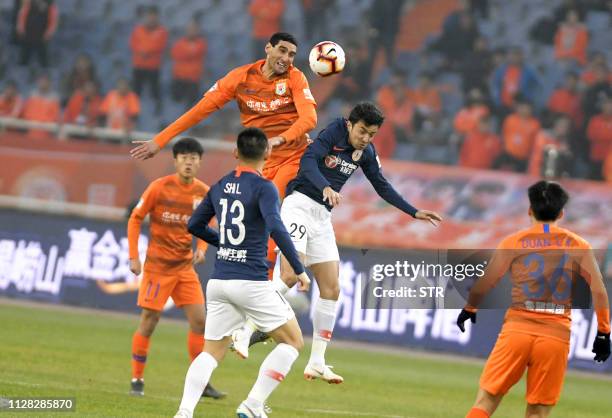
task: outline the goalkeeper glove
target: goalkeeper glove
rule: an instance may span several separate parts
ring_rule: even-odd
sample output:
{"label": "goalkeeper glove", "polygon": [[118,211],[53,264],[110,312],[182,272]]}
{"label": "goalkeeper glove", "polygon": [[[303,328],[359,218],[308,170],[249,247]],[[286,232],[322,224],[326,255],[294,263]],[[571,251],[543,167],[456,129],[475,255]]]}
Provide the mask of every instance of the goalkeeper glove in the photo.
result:
{"label": "goalkeeper glove", "polygon": [[611,350],[610,333],[603,333],[598,331],[594,341],[593,346],[592,352],[595,353],[594,361],[599,362],[605,362],[611,354]]}
{"label": "goalkeeper glove", "polygon": [[459,315],[458,315],[456,323],[459,328],[461,332],[465,332],[464,322],[469,319],[470,319],[472,323],[476,323],[476,312],[470,312],[465,309],[463,309]]}

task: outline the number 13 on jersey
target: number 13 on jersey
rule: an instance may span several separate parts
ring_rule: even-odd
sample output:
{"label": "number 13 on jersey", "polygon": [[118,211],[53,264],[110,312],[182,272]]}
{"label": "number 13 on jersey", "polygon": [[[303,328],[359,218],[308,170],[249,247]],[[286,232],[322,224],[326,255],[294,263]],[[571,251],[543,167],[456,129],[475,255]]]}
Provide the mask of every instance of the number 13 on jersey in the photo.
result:
{"label": "number 13 on jersey", "polygon": [[219,202],[222,208],[221,218],[219,226],[220,238],[220,244],[225,244],[226,240],[226,236],[230,244],[235,246],[239,245],[244,241],[246,232],[244,223],[243,222],[245,213],[244,206],[240,200],[234,200],[229,208],[229,214],[231,218],[231,224],[236,226],[238,229],[238,234],[235,236],[232,229],[226,229],[226,224],[228,213],[228,199],[222,198]]}

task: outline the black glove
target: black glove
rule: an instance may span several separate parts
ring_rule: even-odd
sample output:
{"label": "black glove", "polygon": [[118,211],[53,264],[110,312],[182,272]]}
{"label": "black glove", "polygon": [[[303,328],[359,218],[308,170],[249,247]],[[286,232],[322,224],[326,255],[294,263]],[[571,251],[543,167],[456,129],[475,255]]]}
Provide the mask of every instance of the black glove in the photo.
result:
{"label": "black glove", "polygon": [[[476,323],[476,313],[474,312],[470,312],[464,309],[463,309],[460,314],[459,314],[456,322],[461,332],[465,332],[464,322],[469,319],[470,319],[472,323]],[[609,351],[608,354],[609,356]]]}
{"label": "black glove", "polygon": [[611,354],[611,350],[610,333],[603,333],[598,331],[597,335],[594,340],[592,352],[595,353],[594,361],[599,362],[605,362]]}

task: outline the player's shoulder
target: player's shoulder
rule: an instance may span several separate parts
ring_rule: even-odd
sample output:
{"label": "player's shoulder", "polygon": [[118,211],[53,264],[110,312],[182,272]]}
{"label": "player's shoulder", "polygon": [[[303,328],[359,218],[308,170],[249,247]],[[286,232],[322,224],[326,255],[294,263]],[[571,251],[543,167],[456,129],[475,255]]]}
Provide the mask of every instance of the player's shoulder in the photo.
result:
{"label": "player's shoulder", "polygon": [[163,187],[169,184],[174,183],[175,179],[175,174],[171,174],[166,176],[160,177],[151,182],[150,187],[158,188]]}
{"label": "player's shoulder", "polygon": [[563,234],[566,238],[565,242],[567,247],[571,247],[583,249],[588,249],[592,248],[589,242],[584,238],[576,233],[565,228],[557,227],[556,229]]}
{"label": "player's shoulder", "polygon": [[339,139],[342,139],[344,135],[348,134],[347,122],[345,118],[340,117],[332,120],[324,129],[327,133],[331,134]]}
{"label": "player's shoulder", "polygon": [[202,181],[196,178],[194,180],[194,185],[196,189],[197,192],[207,193],[210,188],[211,187]]}
{"label": "player's shoulder", "polygon": [[288,78],[292,81],[306,81],[306,78],[304,73],[298,68],[292,65],[288,71]]}

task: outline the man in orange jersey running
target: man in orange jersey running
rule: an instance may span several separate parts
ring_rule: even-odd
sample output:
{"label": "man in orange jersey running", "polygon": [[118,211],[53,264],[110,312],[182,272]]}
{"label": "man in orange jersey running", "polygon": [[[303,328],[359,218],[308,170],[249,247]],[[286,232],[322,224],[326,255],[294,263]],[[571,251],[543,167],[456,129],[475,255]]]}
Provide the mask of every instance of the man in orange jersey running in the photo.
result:
{"label": "man in orange jersey running", "polygon": [[[138,304],[142,309],[139,326],[132,338],[132,369],[131,394],[140,396],[144,395],[144,383],[143,376],[146,363],[150,339],[156,327],[167,299],[171,296],[176,306],[183,308],[190,327],[187,342],[189,354],[192,360],[202,352],[204,345],[204,298],[201,285],[193,265],[204,262],[207,243],[198,240],[196,252],[192,252],[192,236],[187,230],[187,224],[194,210],[207,194],[209,187],[195,177],[200,164],[203,149],[199,142],[191,138],[184,138],[173,146],[174,163],[177,173],[160,178],[151,183],[134,209],[128,222],[128,234],[130,269],[135,275],[140,275],[142,268],[138,248],[141,224],[146,215],[150,215],[150,239],[144,268],[144,272],[138,295]],[[208,385],[202,395],[218,399],[226,396]]]}
{"label": "man in orange jersey running", "polygon": [[458,317],[457,324],[463,333],[466,319],[476,323],[476,308],[489,290],[495,286],[507,271],[511,271],[512,291],[512,303],[506,314],[502,329],[483,371],[476,400],[466,418],[488,418],[493,414],[503,397],[527,370],[526,418],[544,418],[549,416],[561,393],[569,353],[572,298],[572,289],[579,274],[590,286],[598,327],[592,351],[596,362],[605,362],[610,355],[610,316],[607,293],[595,258],[588,242],[576,234],[557,226],[569,197],[565,190],[556,182],[540,181],[529,187],[531,227],[511,235],[503,240],[489,262],[484,275],[471,290],[467,304]]}
{"label": "man in orange jersey running", "polygon": [[[280,32],[272,35],[265,48],[266,58],[234,69],[214,84],[196,105],[167,127],[150,141],[134,141],[138,146],[131,150],[132,157],[139,160],[151,158],[174,137],[198,123],[233,99],[237,102],[242,124],[246,127],[256,127],[262,129],[268,138],[272,151],[264,166],[263,176],[274,183],[282,200],[284,198],[287,185],[297,174],[301,157],[309,143],[307,133],[315,127],[317,122],[316,103],[310,91],[308,83],[303,73],[292,65],[297,51],[297,41],[291,34]],[[269,244],[268,259],[272,269],[275,261],[274,244]]]}

